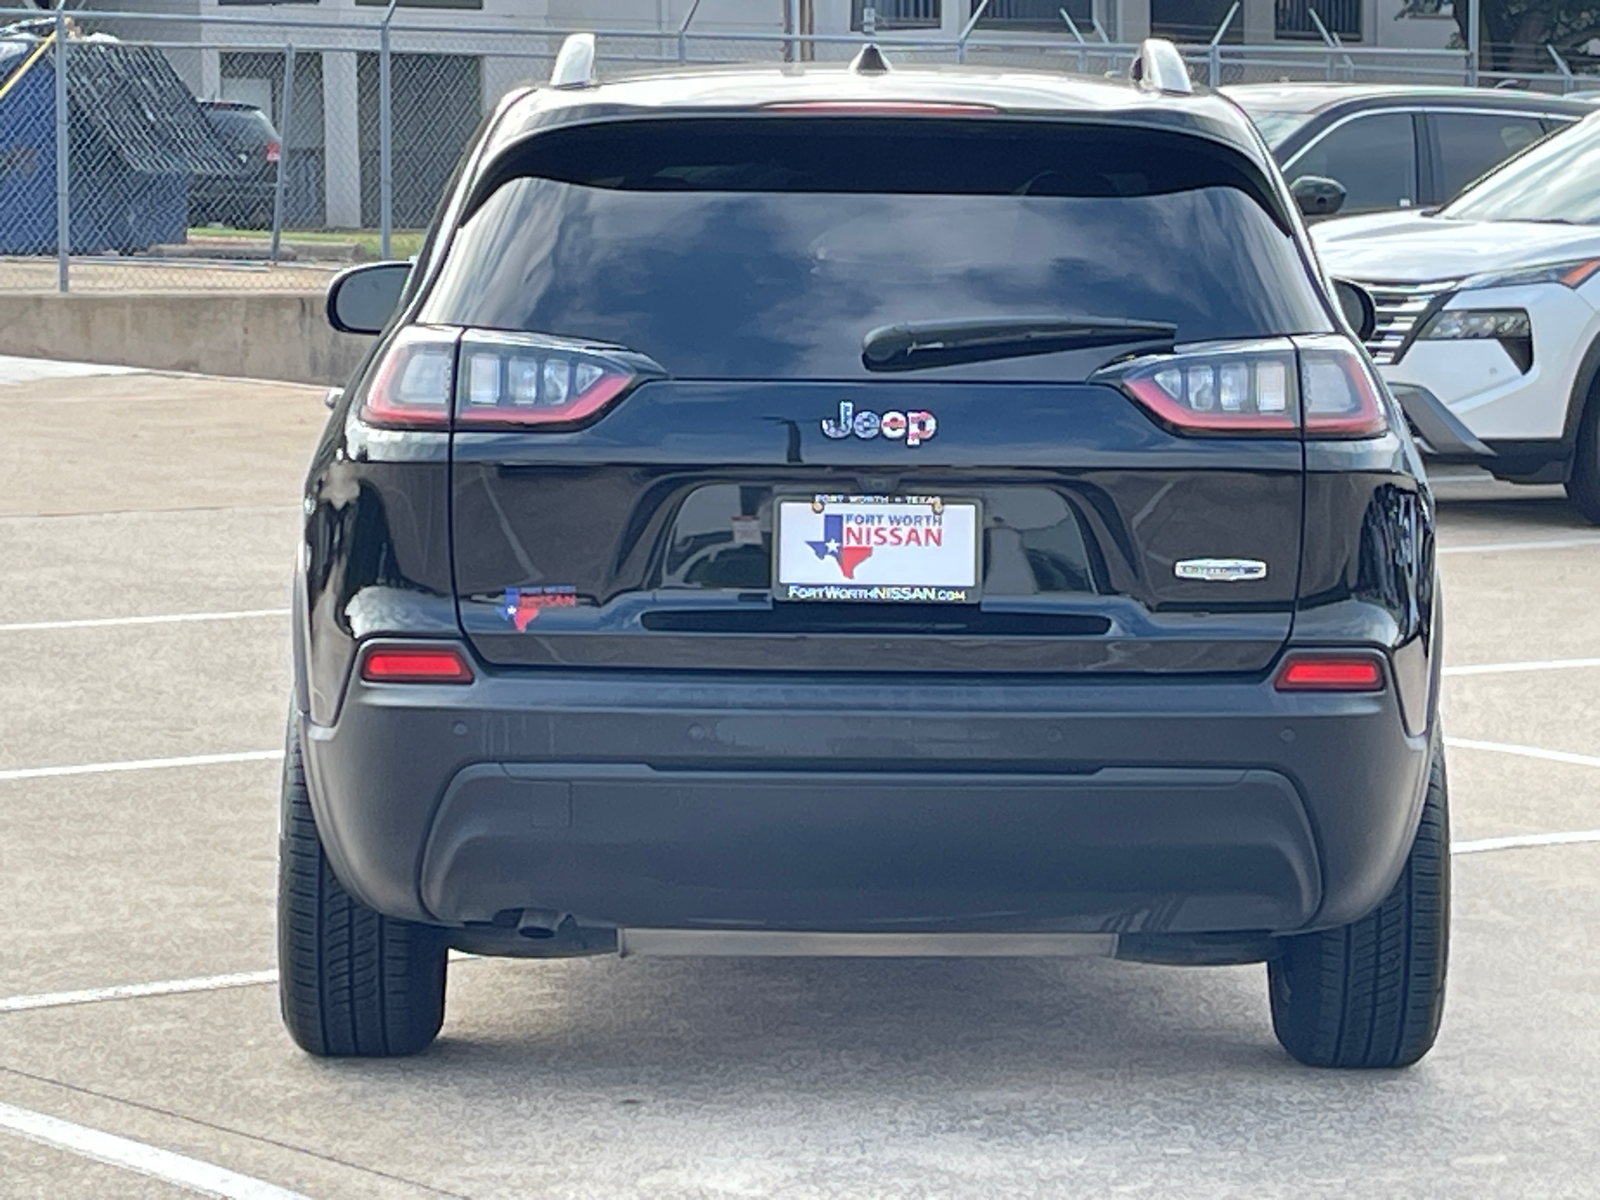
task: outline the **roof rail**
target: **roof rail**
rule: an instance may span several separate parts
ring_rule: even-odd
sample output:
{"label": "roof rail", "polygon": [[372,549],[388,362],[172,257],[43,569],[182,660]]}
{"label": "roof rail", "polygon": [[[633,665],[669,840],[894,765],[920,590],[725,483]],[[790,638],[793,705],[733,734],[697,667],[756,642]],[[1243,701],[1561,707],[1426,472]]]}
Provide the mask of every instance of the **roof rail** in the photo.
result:
{"label": "roof rail", "polygon": [[1137,56],[1129,67],[1129,76],[1143,90],[1171,94],[1192,95],[1194,90],[1185,62],[1174,43],[1164,38],[1147,38],[1142,42]]}
{"label": "roof rail", "polygon": [[555,60],[549,84],[554,88],[583,88],[592,86],[596,83],[594,68],[596,52],[596,36],[592,33],[574,33],[565,39]]}

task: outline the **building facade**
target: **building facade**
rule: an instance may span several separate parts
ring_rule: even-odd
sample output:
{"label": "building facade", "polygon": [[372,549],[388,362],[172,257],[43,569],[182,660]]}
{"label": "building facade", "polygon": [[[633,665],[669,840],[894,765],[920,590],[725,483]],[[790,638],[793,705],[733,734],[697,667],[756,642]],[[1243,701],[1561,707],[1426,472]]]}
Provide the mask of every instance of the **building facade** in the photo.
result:
{"label": "building facade", "polygon": [[[1450,0],[1442,0],[1426,15],[1400,18],[1404,0],[1241,0],[1236,6],[1233,0],[990,0],[974,27],[987,33],[1071,35],[1067,17],[1084,37],[1127,43],[1155,34],[1184,42],[1208,42],[1228,22],[1222,38],[1232,44],[1268,45],[1279,42],[1324,41],[1318,23],[1344,44],[1390,48],[1444,48],[1455,31]],[[959,34],[979,9],[981,0],[852,0],[852,27],[860,30],[865,8],[874,8],[877,27],[936,29]]]}
{"label": "building facade", "polygon": [[[560,33],[580,29],[602,30],[602,59],[608,67],[676,59],[771,59],[785,56],[839,58],[869,28],[883,42],[957,38],[977,17],[973,33],[985,42],[1070,47],[1096,42],[1130,43],[1153,34],[1202,45],[1218,35],[1226,44],[1322,46],[1326,37],[1359,48],[1444,48],[1456,29],[1446,0],[1437,15],[1397,19],[1403,0],[1188,0],[992,0],[979,12],[982,0],[698,0],[561,0],[398,0],[390,43],[392,210],[395,228],[423,226],[460,150],[486,108],[515,83],[544,75]],[[376,226],[381,205],[378,26],[388,6],[386,0],[88,0],[88,9],[159,14],[155,19],[101,23],[124,38],[159,41],[196,96],[256,103],[278,123],[288,151],[288,214],[291,226],[352,228]],[[822,38],[809,50],[785,50],[786,31]],[[293,86],[285,106],[285,45],[294,42]],[[678,35],[692,10],[695,39],[681,44]]]}

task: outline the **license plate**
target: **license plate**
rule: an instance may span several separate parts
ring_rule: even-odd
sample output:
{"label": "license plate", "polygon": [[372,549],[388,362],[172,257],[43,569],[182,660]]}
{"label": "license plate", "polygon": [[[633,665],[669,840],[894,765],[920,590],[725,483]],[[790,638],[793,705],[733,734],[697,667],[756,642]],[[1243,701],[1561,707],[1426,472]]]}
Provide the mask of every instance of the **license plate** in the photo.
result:
{"label": "license plate", "polygon": [[819,497],[781,499],[776,502],[774,597],[784,601],[853,601],[905,603],[976,603],[979,598],[979,506],[976,502],[928,497]]}

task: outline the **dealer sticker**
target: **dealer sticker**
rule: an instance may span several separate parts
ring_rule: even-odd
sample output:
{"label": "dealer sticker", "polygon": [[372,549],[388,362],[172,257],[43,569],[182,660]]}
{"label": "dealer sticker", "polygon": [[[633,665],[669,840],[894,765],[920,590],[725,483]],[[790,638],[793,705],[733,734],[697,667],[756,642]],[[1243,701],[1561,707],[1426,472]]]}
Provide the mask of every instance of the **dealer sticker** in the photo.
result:
{"label": "dealer sticker", "polygon": [[775,595],[781,601],[866,601],[908,603],[976,603],[978,599],[979,506],[974,502],[928,497],[830,497],[784,499],[777,501]]}

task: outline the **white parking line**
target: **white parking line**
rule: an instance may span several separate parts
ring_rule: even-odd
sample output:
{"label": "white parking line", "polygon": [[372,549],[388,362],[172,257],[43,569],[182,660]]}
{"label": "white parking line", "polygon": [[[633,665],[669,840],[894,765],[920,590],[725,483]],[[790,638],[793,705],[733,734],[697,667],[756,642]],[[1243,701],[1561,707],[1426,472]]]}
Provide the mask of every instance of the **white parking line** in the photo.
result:
{"label": "white parking line", "polygon": [[1450,850],[1453,855],[1470,854],[1502,850],[1600,842],[1600,830],[1577,831],[1505,836],[1453,843]]}
{"label": "white parking line", "polygon": [[34,1142],[56,1148],[165,1182],[199,1194],[233,1200],[308,1200],[302,1194],[215,1165],[123,1137],[0,1102],[0,1128]]}
{"label": "white parking line", "polygon": [[0,355],[0,385],[15,385],[57,379],[80,378],[98,376],[140,374],[145,373],[142,369],[116,365],[85,363]]}
{"label": "white parking line", "polygon": [[[267,970],[120,985],[89,989],[0,997],[0,1014],[129,999],[218,991],[244,987],[275,984],[280,976],[276,968]],[[451,949],[447,957],[452,964],[476,960],[486,956]]]}
{"label": "white parking line", "polygon": [[1524,672],[1554,671],[1573,669],[1600,667],[1600,658],[1580,658],[1578,659],[1535,661],[1449,666],[1443,668],[1444,676],[1466,676]]}
{"label": "white parking line", "polygon": [[11,513],[0,513],[0,525],[40,521],[64,523],[75,521],[102,521],[107,518],[135,518],[162,519],[182,517],[187,514],[208,513],[235,515],[239,514],[304,512],[301,504],[210,504],[101,510],[81,510]]}
{"label": "white parking line", "polygon": [[1600,536],[1592,535],[1574,537],[1508,542],[1439,546],[1437,550],[1438,555],[1480,552],[1507,552],[1566,548],[1590,546],[1600,546]]}
{"label": "white parking line", "polygon": [[1600,768],[1600,757],[1546,749],[1522,745],[1447,736],[1444,740],[1447,747],[1492,752],[1566,764]]}
{"label": "white parking line", "polygon": [[15,996],[0,998],[0,1013],[5,1013],[95,1003],[114,1000],[193,993],[275,983],[278,977],[277,970],[258,971],[68,991]]}
{"label": "white parking line", "polygon": [[258,387],[291,388],[322,393],[328,391],[326,386],[290,381],[151,368],[0,355],[0,386],[15,385],[58,379],[85,378],[112,375],[154,375],[168,378],[206,380],[253,385]]}
{"label": "white parking line", "polygon": [[31,779],[223,764],[281,759],[284,751],[276,749],[139,760],[0,770],[0,782]]}
{"label": "white parking line", "polygon": [[290,610],[282,608],[124,617],[92,618],[0,624],[0,633],[6,633],[129,626],[244,620],[288,616]]}

